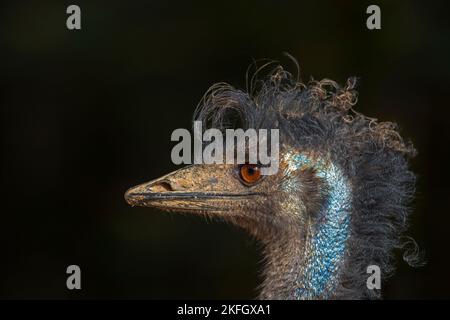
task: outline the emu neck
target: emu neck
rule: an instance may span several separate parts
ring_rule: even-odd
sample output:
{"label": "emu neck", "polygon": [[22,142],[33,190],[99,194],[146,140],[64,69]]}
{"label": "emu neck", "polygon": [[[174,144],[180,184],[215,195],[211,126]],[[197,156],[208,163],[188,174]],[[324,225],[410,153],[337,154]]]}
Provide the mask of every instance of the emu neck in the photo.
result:
{"label": "emu neck", "polygon": [[[287,154],[289,166],[286,173],[291,175],[294,171],[308,167],[314,169],[316,176],[322,180],[325,187],[323,191],[325,200],[319,211],[303,219],[304,228],[301,226],[295,227],[284,236],[274,240],[266,249],[268,260],[267,268],[265,272],[266,278],[260,298],[275,299],[326,299],[337,298],[336,292],[339,285],[347,248],[347,242],[350,232],[351,192],[349,184],[339,168],[329,161],[311,158],[302,154],[292,154]],[[284,186],[292,192],[299,192],[300,184],[290,181]],[[296,210],[302,210],[299,202]]]}

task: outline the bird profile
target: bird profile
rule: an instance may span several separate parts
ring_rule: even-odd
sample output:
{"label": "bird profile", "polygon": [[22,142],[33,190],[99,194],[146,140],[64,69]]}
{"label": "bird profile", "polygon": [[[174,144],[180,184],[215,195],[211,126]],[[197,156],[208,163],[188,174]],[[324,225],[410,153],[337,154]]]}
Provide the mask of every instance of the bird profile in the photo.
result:
{"label": "bird profile", "polygon": [[328,79],[302,84],[280,66],[276,66],[266,77],[252,81],[249,90],[244,91],[223,83],[212,86],[207,92],[194,113],[194,121],[201,121],[204,128],[279,129],[279,171],[272,175],[261,175],[259,164],[196,164],[185,167],[154,180],[129,189],[124,196],[130,205],[153,207],[168,211],[185,212],[225,220],[245,230],[263,244],[264,265],[259,299],[369,299],[382,297],[380,290],[369,289],[367,285],[367,268],[372,265],[379,266],[383,280],[394,272],[394,249],[402,247],[402,240],[408,225],[409,206],[414,194],[415,175],[408,169],[408,161],[416,152],[412,144],[403,140],[394,123],[377,121],[353,110],[357,102],[356,79],[351,77],[343,87]]}

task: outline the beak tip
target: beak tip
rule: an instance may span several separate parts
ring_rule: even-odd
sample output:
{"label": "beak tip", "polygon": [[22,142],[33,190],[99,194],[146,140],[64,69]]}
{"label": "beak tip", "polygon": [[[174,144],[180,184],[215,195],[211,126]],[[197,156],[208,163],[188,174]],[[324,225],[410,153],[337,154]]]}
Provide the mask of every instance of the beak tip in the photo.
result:
{"label": "beak tip", "polygon": [[125,192],[124,197],[124,198],[127,203],[128,204],[132,206],[136,205],[134,203],[133,195],[132,190],[133,189],[129,189]]}

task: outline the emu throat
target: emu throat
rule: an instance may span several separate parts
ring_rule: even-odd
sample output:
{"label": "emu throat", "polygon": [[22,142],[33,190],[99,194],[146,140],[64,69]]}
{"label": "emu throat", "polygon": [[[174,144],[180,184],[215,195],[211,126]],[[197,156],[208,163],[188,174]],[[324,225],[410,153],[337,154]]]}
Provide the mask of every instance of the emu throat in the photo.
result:
{"label": "emu throat", "polygon": [[[325,187],[323,191],[325,200],[319,211],[312,217],[306,217],[306,242],[302,243],[299,252],[301,256],[294,266],[299,270],[291,270],[296,274],[293,285],[294,291],[290,293],[290,298],[297,299],[323,299],[332,298],[336,288],[339,284],[339,278],[345,258],[347,241],[350,233],[351,189],[349,184],[341,169],[329,160],[313,157],[300,153],[288,152],[285,156],[285,160],[288,164],[285,175],[293,175],[295,171],[309,168],[314,170],[316,176],[322,180]],[[302,187],[298,179],[287,179],[283,186],[288,191],[293,193],[298,192]],[[299,203],[297,210],[302,210]]]}

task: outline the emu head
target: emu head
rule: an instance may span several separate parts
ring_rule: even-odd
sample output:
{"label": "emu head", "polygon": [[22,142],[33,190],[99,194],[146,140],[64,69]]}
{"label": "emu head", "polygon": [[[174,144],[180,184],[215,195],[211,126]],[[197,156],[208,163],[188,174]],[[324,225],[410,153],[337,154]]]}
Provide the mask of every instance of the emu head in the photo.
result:
{"label": "emu head", "polygon": [[380,267],[384,278],[392,272],[392,250],[401,245],[400,238],[406,227],[407,205],[413,194],[414,176],[407,168],[407,158],[415,153],[414,147],[402,140],[394,124],[369,118],[352,110],[356,102],[355,80],[350,78],[343,88],[328,79],[306,85],[294,81],[289,73],[278,67],[267,79],[257,82],[254,90],[247,93],[224,84],[215,85],[206,94],[195,114],[194,119],[202,121],[205,127],[224,129],[238,118],[241,128],[268,129],[280,129],[279,171],[272,175],[260,175],[260,165],[236,164],[191,165],[130,189],[124,196],[130,205],[155,207],[163,210],[185,212],[224,219],[246,230],[264,244],[266,264],[260,297],[282,299],[363,298],[379,297],[380,292],[367,289],[367,266],[376,265]]}

